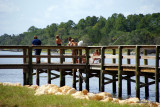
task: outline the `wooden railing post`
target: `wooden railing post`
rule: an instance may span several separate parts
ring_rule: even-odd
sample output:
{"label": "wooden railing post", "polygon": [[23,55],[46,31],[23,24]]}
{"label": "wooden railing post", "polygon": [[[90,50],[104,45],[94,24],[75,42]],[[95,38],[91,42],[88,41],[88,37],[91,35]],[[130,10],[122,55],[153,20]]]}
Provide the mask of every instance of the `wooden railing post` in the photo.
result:
{"label": "wooden railing post", "polygon": [[[64,86],[65,84],[65,73],[64,69],[59,69],[60,73],[60,87]],[[64,59],[61,57],[60,58],[60,64],[63,64]],[[63,56],[62,49],[60,49],[60,56]]]}
{"label": "wooden railing post", "polygon": [[[149,95],[149,86],[145,86],[145,99],[148,99]],[[147,50],[145,48],[143,51],[144,56],[147,56]],[[148,59],[144,59],[144,65],[148,65]],[[145,84],[148,84],[148,77],[145,76]]]}
{"label": "wooden railing post", "polygon": [[[48,76],[48,84],[51,84],[51,70],[49,69],[47,70]],[[51,50],[49,48],[47,51],[47,55],[50,56],[51,54]],[[48,58],[48,64],[52,63],[51,62],[51,58],[49,56]]]}
{"label": "wooden railing post", "polygon": [[136,97],[139,98],[140,98],[140,68],[139,70],[140,62],[140,47],[138,46],[136,46],[135,52],[136,50],[136,54],[135,58],[137,59],[135,59],[136,73],[135,71],[136,77],[135,75],[136,79],[136,89],[135,87],[136,91]]}
{"label": "wooden railing post", "polygon": [[159,46],[156,46],[156,51],[155,64],[155,101],[158,102],[159,102]]}
{"label": "wooden railing post", "polygon": [[[23,85],[27,85],[27,72],[26,74],[27,71],[24,67],[23,70]],[[23,64],[26,64],[27,62],[26,58],[27,52],[27,51],[24,47],[23,49]]]}
{"label": "wooden railing post", "polygon": [[[130,76],[128,76],[127,83],[127,94],[130,95],[131,95],[131,87]],[[127,55],[130,55],[130,49],[127,49]],[[130,59],[127,59],[127,64],[131,64],[131,63]]]}
{"label": "wooden railing post", "polygon": [[39,85],[41,84],[38,82],[40,82],[39,73],[40,75],[39,70],[40,69],[36,69],[36,85],[40,86]]}
{"label": "wooden railing post", "polygon": [[[77,69],[72,69],[73,81],[72,81],[72,87],[76,89],[76,71]],[[76,60],[77,60],[77,58],[73,58],[73,64],[76,64]],[[77,56],[77,54],[74,54],[74,57]],[[74,49],[75,50],[75,49]],[[75,52],[76,52],[76,51]]]}
{"label": "wooden railing post", "polygon": [[86,79],[85,80],[86,84],[86,88],[89,92],[89,48],[87,46],[85,50],[86,54],[85,52],[86,56]]}
{"label": "wooden railing post", "polygon": [[100,91],[103,92],[104,92],[104,72],[103,74],[104,68],[104,60],[105,50],[103,46],[101,49],[101,64],[100,77],[101,81],[100,86]]}
{"label": "wooden railing post", "polygon": [[[113,92],[115,95],[116,91],[116,82],[117,81],[113,82],[112,87]],[[114,49],[112,49],[112,55],[116,55],[116,50]],[[114,57],[112,60],[113,65],[114,64],[116,63],[116,59]],[[115,80],[116,78],[115,74],[114,76],[113,74],[112,79]]]}
{"label": "wooden railing post", "polygon": [[[82,91],[82,81],[83,83],[82,78],[82,76],[81,78],[82,74],[82,69],[79,69],[79,91]],[[82,49],[79,49],[79,50],[78,54],[79,52],[79,56],[82,56]],[[82,58],[79,58],[79,64],[83,63],[82,62]]]}
{"label": "wooden railing post", "polygon": [[33,83],[32,72],[33,74],[32,61],[32,46],[29,46],[28,51],[28,57],[29,55],[28,60],[29,58],[28,63],[28,78],[29,80],[28,79],[29,85],[32,85]]}
{"label": "wooden railing post", "polygon": [[119,55],[118,56],[118,97],[121,98],[122,96],[122,48],[120,45],[118,48]]}

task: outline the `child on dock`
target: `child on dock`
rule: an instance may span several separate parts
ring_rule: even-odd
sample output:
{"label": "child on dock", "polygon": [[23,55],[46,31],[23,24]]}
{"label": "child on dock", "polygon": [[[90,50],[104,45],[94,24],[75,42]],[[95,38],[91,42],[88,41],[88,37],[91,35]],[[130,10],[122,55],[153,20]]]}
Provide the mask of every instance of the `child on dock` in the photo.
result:
{"label": "child on dock", "polygon": [[[100,54],[97,48],[93,54],[93,56],[100,56]],[[99,62],[100,58],[93,58],[93,64],[96,60],[97,61]]]}

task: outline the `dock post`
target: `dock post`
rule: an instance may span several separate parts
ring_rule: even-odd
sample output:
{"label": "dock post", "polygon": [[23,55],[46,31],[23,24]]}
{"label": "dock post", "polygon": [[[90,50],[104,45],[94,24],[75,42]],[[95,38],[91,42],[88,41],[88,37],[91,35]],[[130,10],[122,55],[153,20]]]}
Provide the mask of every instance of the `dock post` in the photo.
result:
{"label": "dock post", "polygon": [[[76,73],[77,69],[72,69],[72,77],[73,75],[72,87],[76,89]],[[73,64],[76,64],[77,56],[77,54],[75,54],[74,57],[76,56],[76,58],[73,58]],[[76,50],[75,52],[77,52]]]}
{"label": "dock post", "polygon": [[[27,73],[25,72],[27,72],[25,68],[23,68],[23,86],[26,85],[27,85]],[[27,63],[26,57],[27,53],[26,55],[27,52],[26,49],[23,49],[23,57],[24,55],[23,60],[23,64]]]}
{"label": "dock post", "polygon": [[39,85],[39,69],[36,69],[36,85],[40,86]]}
{"label": "dock post", "polygon": [[139,98],[140,98],[140,71],[139,67],[140,63],[140,47],[138,46],[137,45],[135,50],[136,52],[136,57],[135,55],[136,60],[135,58],[136,72],[135,71],[136,76],[135,74],[136,81],[136,89],[135,87],[136,91],[136,97]]}
{"label": "dock post", "polygon": [[156,46],[156,51],[155,64],[155,101],[158,102],[159,102],[159,46]]}
{"label": "dock post", "polygon": [[72,71],[73,79],[72,83],[72,87],[76,89],[76,69],[73,69]]}
{"label": "dock post", "polygon": [[98,73],[99,79],[99,91],[101,91],[101,69]]}
{"label": "dock post", "polygon": [[89,48],[86,48],[86,71],[85,69],[86,75],[86,79],[85,80],[86,84],[86,88],[89,92]]}
{"label": "dock post", "polygon": [[118,56],[118,97],[121,98],[122,96],[122,48],[120,45],[118,48],[119,55]]}
{"label": "dock post", "polygon": [[28,51],[29,59],[28,57],[29,60],[28,65],[29,63],[28,70],[29,70],[28,74],[28,78],[29,80],[28,79],[29,85],[32,85],[33,84],[33,80],[31,79],[33,79],[32,75],[33,71],[32,64],[32,46],[29,46]]}
{"label": "dock post", "polygon": [[[128,76],[127,83],[127,94],[130,95],[131,95],[131,87],[130,76]],[[130,49],[127,49],[127,55],[130,55]],[[129,58],[128,60],[127,58],[127,64],[130,64],[131,63]]]}
{"label": "dock post", "polygon": [[[80,68],[79,71],[79,91],[82,91],[82,81],[83,83],[82,78],[82,76],[81,78],[82,74],[82,70]],[[78,51],[80,57],[81,55],[82,57],[82,49],[79,49],[79,53]],[[82,58],[79,58],[79,64],[83,63],[82,62]]]}
{"label": "dock post", "polygon": [[76,69],[73,69],[72,73],[73,71],[73,82],[72,87],[76,89]]}
{"label": "dock post", "polygon": [[79,69],[79,91],[82,91],[82,84],[83,80],[82,82],[82,78],[81,75],[82,77],[82,72],[81,71],[83,70]]}
{"label": "dock post", "polygon": [[[51,70],[49,69],[47,70],[48,76],[48,84],[51,84]],[[52,55],[51,54],[51,50],[49,48],[47,51],[48,56]],[[51,63],[51,59],[52,58],[48,57],[48,64]]]}
{"label": "dock post", "polygon": [[[116,91],[116,82],[117,81],[113,82],[112,87],[113,92],[115,95]],[[116,50],[114,49],[112,49],[112,53],[113,51],[112,55],[116,55]],[[116,59],[114,57],[112,60],[113,65],[114,64],[116,63]],[[112,79],[115,80],[116,78],[115,74],[114,76],[113,74]]]}
{"label": "dock post", "polygon": [[[147,86],[145,86],[145,99],[148,99],[149,95],[149,85]],[[147,56],[147,50],[145,48],[143,51],[144,56]],[[148,65],[148,59],[144,59],[144,65]],[[148,84],[148,77],[145,76],[145,84]]]}
{"label": "dock post", "polygon": [[101,64],[100,77],[101,80],[100,85],[100,91],[103,92],[104,92],[104,72],[103,74],[104,68],[104,56],[105,50],[103,46],[101,49]]}
{"label": "dock post", "polygon": [[60,87],[64,86],[65,84],[65,77],[64,73],[62,69],[60,69]]}
{"label": "dock post", "polygon": [[[62,69],[58,70],[60,71],[60,87],[64,86],[65,84],[65,71]],[[64,59],[61,57],[63,56],[62,49],[60,49],[60,57],[61,55],[60,60],[60,64],[63,64]]]}

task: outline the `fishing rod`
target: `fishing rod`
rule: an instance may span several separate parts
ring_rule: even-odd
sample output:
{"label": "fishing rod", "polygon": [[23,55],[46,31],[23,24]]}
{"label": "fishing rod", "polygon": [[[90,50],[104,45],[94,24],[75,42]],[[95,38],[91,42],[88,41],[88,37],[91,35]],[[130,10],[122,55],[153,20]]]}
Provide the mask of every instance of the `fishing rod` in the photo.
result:
{"label": "fishing rod", "polygon": [[123,36],[125,35],[122,35],[112,43],[108,44],[110,45],[113,45]]}

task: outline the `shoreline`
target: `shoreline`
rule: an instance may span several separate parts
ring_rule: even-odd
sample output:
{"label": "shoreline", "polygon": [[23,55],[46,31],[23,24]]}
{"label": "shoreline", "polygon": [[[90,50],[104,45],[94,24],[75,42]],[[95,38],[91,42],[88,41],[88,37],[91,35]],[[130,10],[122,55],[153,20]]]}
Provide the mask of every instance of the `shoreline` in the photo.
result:
{"label": "shoreline", "polygon": [[154,102],[147,100],[141,100],[135,97],[133,97],[123,100],[116,98],[114,98],[112,94],[105,92],[101,92],[96,94],[92,93],[89,92],[85,89],[81,91],[78,91],[71,87],[67,86],[59,87],[53,84],[48,84],[40,86],[34,85],[28,86],[30,85],[23,86],[19,83],[11,83],[7,82],[1,83],[0,81],[0,85],[7,86],[13,86],[22,87],[26,87],[34,90],[35,92],[34,96],[47,95],[71,95],[73,98],[85,100],[93,100],[103,102],[113,102],[118,104],[122,104],[123,106],[123,104],[136,105],[136,104],[140,106],[146,106],[146,104],[149,106],[159,107],[160,105],[160,103],[156,102]]}

